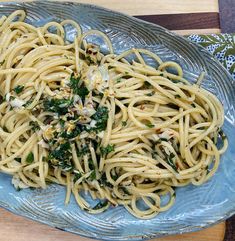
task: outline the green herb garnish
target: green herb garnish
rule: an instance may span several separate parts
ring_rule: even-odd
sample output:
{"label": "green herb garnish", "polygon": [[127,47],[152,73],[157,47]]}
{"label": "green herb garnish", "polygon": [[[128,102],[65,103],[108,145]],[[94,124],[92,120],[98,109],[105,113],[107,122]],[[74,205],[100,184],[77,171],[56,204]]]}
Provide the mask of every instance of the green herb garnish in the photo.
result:
{"label": "green herb garnish", "polygon": [[33,131],[35,132],[41,129],[40,128],[40,127],[37,121],[30,121],[29,124],[32,128]]}
{"label": "green herb garnish", "polygon": [[88,160],[89,168],[90,170],[94,170],[95,168],[94,164],[92,159],[90,159]]}
{"label": "green herb garnish", "polygon": [[19,85],[13,89],[16,94],[17,94],[21,93],[24,89],[24,86],[23,85]]}
{"label": "green herb garnish", "polygon": [[82,125],[81,125],[78,123],[77,123],[74,129],[72,129],[74,130],[68,133],[67,131],[62,132],[60,135],[60,137],[64,138],[65,139],[72,139],[76,137],[81,133],[83,128],[82,129]]}
{"label": "green herb garnish", "polygon": [[96,174],[95,170],[93,170],[90,175],[89,178],[90,181],[96,180]]}
{"label": "green herb garnish", "polygon": [[69,99],[45,99],[43,103],[44,109],[47,111],[56,113],[60,115],[66,115],[64,114],[68,113],[68,109],[72,104],[73,101]]}
{"label": "green herb garnish", "polygon": [[126,187],[120,187],[120,189],[125,193],[123,194],[130,195],[130,193]]}
{"label": "green herb garnish", "polygon": [[26,162],[29,164],[32,164],[34,160],[34,155],[31,151],[26,158]]}
{"label": "green herb garnish", "polygon": [[81,157],[89,153],[90,151],[88,146],[87,145],[85,146],[81,149],[77,151],[77,156],[80,157]]}
{"label": "green herb garnish", "polygon": [[113,152],[115,148],[115,146],[114,145],[110,145],[109,143],[109,145],[105,147],[101,147],[100,149],[101,153],[101,156],[105,156],[111,152]]}
{"label": "green herb garnish", "polygon": [[22,106],[27,107],[33,102],[33,100],[29,100]]}
{"label": "green herb garnish", "polygon": [[59,160],[58,165],[63,171],[67,172],[73,170],[74,167],[70,161],[66,160],[61,160],[63,161],[60,161]]}
{"label": "green herb garnish", "polygon": [[106,186],[112,188],[113,188],[113,185],[107,181],[107,178],[105,173],[104,172],[99,180],[98,180],[101,186]]}
{"label": "green herb garnish", "polygon": [[50,152],[48,158],[50,160],[54,159],[63,161],[64,160],[69,159],[71,155],[71,151],[70,153],[71,147],[69,142],[64,142],[66,143],[62,144],[56,149]]}
{"label": "green herb garnish", "polygon": [[177,168],[174,163],[173,160],[175,156],[174,153],[170,153],[169,157],[168,155],[167,158],[167,163],[177,172],[178,172]]}
{"label": "green herb garnish", "polygon": [[80,77],[75,78],[74,73],[73,73],[70,78],[70,83],[69,85],[70,87],[73,91],[73,93],[80,96],[83,102],[84,102],[85,98],[85,96],[89,94],[89,90],[83,85],[80,85],[79,87]]}
{"label": "green herb garnish", "polygon": [[74,175],[73,181],[74,183],[82,177],[82,174],[80,172],[76,172]]}
{"label": "green herb garnish", "polygon": [[99,107],[96,112],[91,118],[94,120],[96,120],[96,127],[90,128],[86,130],[88,131],[92,131],[99,132],[105,130],[107,126],[108,116],[108,112],[109,114],[108,108],[103,106],[104,107]]}
{"label": "green herb garnish", "polygon": [[153,128],[155,126],[153,125],[154,124],[148,123],[144,125],[149,128]]}

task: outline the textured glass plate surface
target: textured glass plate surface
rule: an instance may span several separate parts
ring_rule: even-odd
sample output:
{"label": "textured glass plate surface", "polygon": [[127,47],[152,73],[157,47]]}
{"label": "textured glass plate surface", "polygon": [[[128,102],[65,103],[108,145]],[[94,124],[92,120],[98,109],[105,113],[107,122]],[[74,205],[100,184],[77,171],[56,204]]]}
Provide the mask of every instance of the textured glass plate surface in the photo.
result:
{"label": "textured glass plate surface", "polygon": [[[218,171],[210,181],[199,187],[189,186],[176,189],[176,201],[174,205],[169,211],[165,212],[150,220],[140,220],[133,217],[122,207],[112,208],[100,215],[92,215],[80,210],[73,198],[68,206],[64,206],[65,188],[58,185],[51,185],[47,190],[27,190],[16,192],[11,183],[11,177],[0,173],[0,205],[14,213],[27,217],[58,228],[92,238],[108,240],[137,240],[148,239],[165,235],[195,231],[225,219],[235,213],[235,150],[234,146],[235,130],[234,126],[235,122],[235,84],[228,72],[210,55],[202,48],[176,35],[161,27],[115,12],[89,5],[70,3],[37,1],[29,3],[0,3],[0,15],[7,15],[18,9],[24,9],[27,13],[27,22],[37,26],[42,25],[49,21],[60,21],[64,19],[72,19],[80,23],[84,31],[91,29],[99,29],[108,35],[112,42],[116,53],[132,48],[144,48],[156,53],[165,61],[172,60],[180,64],[183,68],[186,78],[193,82],[203,70],[207,73],[202,86],[217,95],[224,105],[226,117],[223,129],[228,137],[230,144],[227,152],[223,155]],[[89,40],[102,45],[105,51],[105,45],[100,38],[91,36]],[[75,32],[72,28],[67,30],[67,39],[72,40]]]}

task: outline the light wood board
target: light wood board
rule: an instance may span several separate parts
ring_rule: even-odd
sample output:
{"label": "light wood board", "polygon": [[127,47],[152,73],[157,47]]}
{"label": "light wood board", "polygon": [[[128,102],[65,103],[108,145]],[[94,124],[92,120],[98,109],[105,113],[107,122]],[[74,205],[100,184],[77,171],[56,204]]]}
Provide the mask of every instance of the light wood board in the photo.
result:
{"label": "light wood board", "polygon": [[[0,208],[0,241],[91,241],[91,239],[84,238],[70,233],[66,233],[61,231],[33,221],[12,214]],[[152,240],[155,241],[222,241],[224,236],[225,225],[226,224],[222,223],[215,226],[198,232],[166,237]]]}

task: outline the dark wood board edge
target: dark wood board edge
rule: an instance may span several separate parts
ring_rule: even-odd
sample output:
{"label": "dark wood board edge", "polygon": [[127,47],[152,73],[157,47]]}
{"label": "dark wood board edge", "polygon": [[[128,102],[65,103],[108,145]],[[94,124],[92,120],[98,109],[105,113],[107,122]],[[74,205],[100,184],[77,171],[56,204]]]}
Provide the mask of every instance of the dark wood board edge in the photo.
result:
{"label": "dark wood board edge", "polygon": [[233,216],[227,220],[226,221],[226,227],[224,241],[235,241],[235,215]]}
{"label": "dark wood board edge", "polygon": [[[197,29],[203,29],[220,28],[219,13],[215,12],[210,12],[206,13],[195,13],[173,14],[152,15],[148,15],[134,16],[140,19],[160,25],[170,30],[176,30]],[[235,3],[235,0],[231,0],[234,1]]]}

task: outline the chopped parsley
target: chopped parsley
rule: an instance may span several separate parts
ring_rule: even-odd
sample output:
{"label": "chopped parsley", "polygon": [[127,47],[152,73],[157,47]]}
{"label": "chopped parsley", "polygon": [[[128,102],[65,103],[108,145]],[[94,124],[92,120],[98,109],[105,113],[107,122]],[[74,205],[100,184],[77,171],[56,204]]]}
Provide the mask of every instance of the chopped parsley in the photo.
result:
{"label": "chopped parsley", "polygon": [[90,158],[88,161],[89,166],[90,170],[94,170],[95,168],[94,164],[92,159]]}
{"label": "chopped parsley", "polygon": [[80,77],[75,78],[74,73],[73,73],[70,78],[70,83],[69,85],[70,87],[73,91],[73,93],[80,96],[83,102],[84,102],[86,95],[90,94],[89,93],[89,91],[84,85],[80,85],[79,87]]}
{"label": "chopped parsley", "polygon": [[70,77],[70,81],[69,85],[72,90],[73,88],[74,93],[76,93],[79,88],[80,76],[79,77],[75,77],[74,73],[72,73]]}
{"label": "chopped parsley", "polygon": [[5,62],[5,61],[4,59],[1,63],[0,61],[0,66],[2,66]]}
{"label": "chopped parsley", "polygon": [[70,154],[71,147],[69,142],[64,142],[66,143],[61,144],[58,148],[52,151],[49,155],[50,159],[54,158],[58,160],[62,160],[67,158],[71,155]]}
{"label": "chopped parsley", "polygon": [[74,183],[82,177],[82,174],[80,172],[76,172],[74,175],[73,181]]}
{"label": "chopped parsley", "polygon": [[24,90],[24,86],[22,85],[18,85],[18,86],[14,88],[14,92],[17,94],[19,94]]}
{"label": "chopped parsley", "polygon": [[72,139],[78,136],[82,131],[82,125],[78,123],[77,123],[74,129],[72,129],[74,130],[68,133],[66,130],[61,133],[60,136],[61,137],[65,139]]}
{"label": "chopped parsley", "polygon": [[90,151],[88,146],[87,145],[85,146],[79,150],[77,152],[77,156],[80,157],[81,157],[89,153]]}
{"label": "chopped parsley", "polygon": [[47,111],[56,113],[60,115],[66,115],[64,114],[68,113],[68,109],[72,104],[72,100],[68,99],[45,99],[43,102],[44,109]]}
{"label": "chopped parsley", "polygon": [[146,123],[145,126],[149,128],[153,128],[154,126],[154,125],[150,123]]}
{"label": "chopped parsley", "polygon": [[110,145],[109,143],[109,145],[105,147],[101,147],[100,150],[101,152],[101,156],[105,156],[111,152],[113,152],[115,150],[115,146],[114,145]]}
{"label": "chopped parsley", "polygon": [[63,160],[58,162],[58,166],[64,171],[66,172],[69,171],[73,170],[74,167],[70,161],[66,160]]}
{"label": "chopped parsley", "polygon": [[123,192],[124,194],[129,195],[130,195],[130,193],[126,187],[120,187],[120,188]]}
{"label": "chopped parsley", "polygon": [[31,100],[29,100],[22,106],[27,107],[34,101],[30,99]]}
{"label": "chopped parsley", "polygon": [[38,122],[34,121],[30,121],[29,124],[32,128],[31,129],[35,132],[39,130],[40,130],[40,126],[39,126]]}
{"label": "chopped parsley", "polygon": [[31,151],[26,158],[26,162],[29,164],[32,164],[34,160],[34,155]]}
{"label": "chopped parsley", "polygon": [[177,168],[173,161],[174,157],[175,157],[174,153],[170,153],[170,154],[171,155],[167,156],[167,163],[177,172],[178,172]]}
{"label": "chopped parsley", "polygon": [[93,170],[90,175],[89,178],[90,181],[96,180],[96,174],[95,170]]}
{"label": "chopped parsley", "polygon": [[53,165],[60,167],[63,171],[67,172],[68,171],[72,171],[74,167],[72,163],[71,162],[72,155],[71,152],[71,147],[69,142],[66,142],[62,144],[54,150],[49,153],[48,159],[51,163]]}
{"label": "chopped parsley", "polygon": [[96,127],[95,127],[88,129],[88,131],[92,131],[99,132],[105,130],[107,126],[108,116],[108,112],[109,114],[108,108],[103,106],[104,107],[99,107],[96,112],[91,118],[92,119],[96,121]]}
{"label": "chopped parsley", "polygon": [[109,181],[108,183],[106,175],[104,172],[99,180],[98,180],[101,186],[106,186],[112,188],[113,188],[113,186]]}

